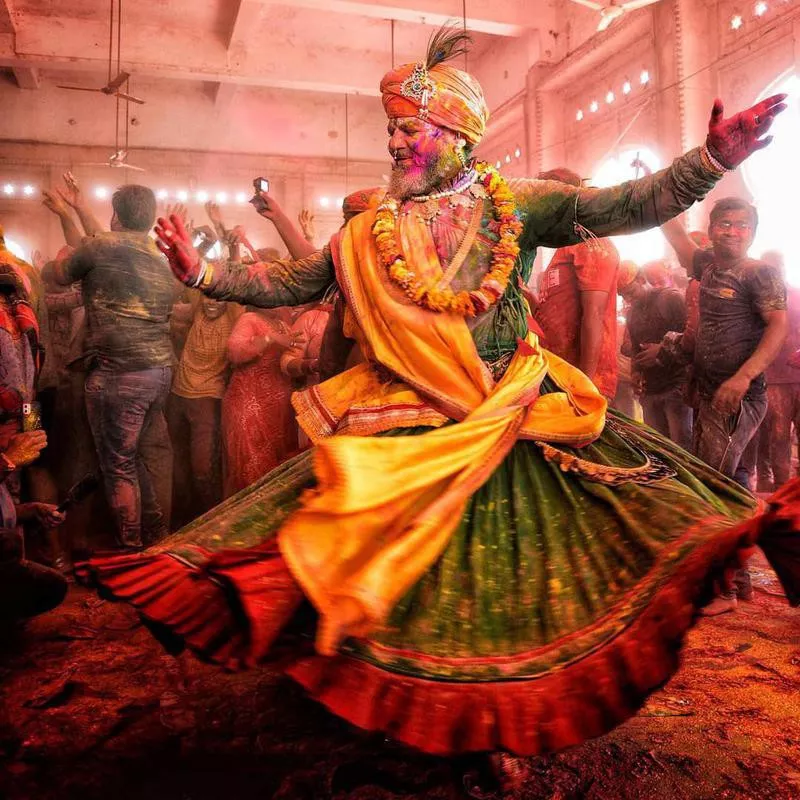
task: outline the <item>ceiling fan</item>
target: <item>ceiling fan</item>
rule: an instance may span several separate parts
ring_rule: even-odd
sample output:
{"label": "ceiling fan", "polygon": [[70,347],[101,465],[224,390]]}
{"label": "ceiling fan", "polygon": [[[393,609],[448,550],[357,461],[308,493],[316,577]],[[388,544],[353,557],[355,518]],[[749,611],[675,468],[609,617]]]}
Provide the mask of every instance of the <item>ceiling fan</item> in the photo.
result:
{"label": "ceiling fan", "polygon": [[[129,108],[131,102],[143,104],[144,101],[131,95],[129,91],[130,74],[120,69],[121,53],[121,32],[122,0],[110,0],[110,26],[108,71],[109,79],[105,87],[95,90],[91,88],[87,91],[98,91],[116,97],[115,122],[115,137],[114,150],[106,162],[84,163],[80,166],[103,166],[118,169],[128,169],[141,172],[147,171],[145,169],[127,162],[129,147],[130,117]],[[117,18],[116,77],[111,78],[112,72],[115,4],[117,8]],[[124,147],[120,142],[120,111],[121,101],[125,101],[124,116],[125,121],[124,138]],[[85,90],[80,87],[61,87]],[[124,87],[124,91],[119,91]]]}
{"label": "ceiling fan", "polygon": [[130,74],[124,71],[120,72],[104,86],[100,88],[94,88],[62,85],[58,85],[58,88],[80,91],[97,92],[116,97],[123,100],[140,104],[145,104],[144,100],[129,94],[124,91],[120,91],[121,87],[128,81]]}
{"label": "ceiling fan", "polygon": [[623,0],[623,2],[618,2],[614,0],[604,3],[593,0],[571,0],[578,4],[591,9],[600,13],[600,20],[597,27],[597,31],[604,31],[615,21],[622,16],[626,12],[633,11],[653,4],[659,0]]}
{"label": "ceiling fan", "polygon": [[[109,43],[107,73],[107,82],[105,86],[98,88],[93,88],[76,86],[58,85],[58,88],[81,91],[98,92],[130,102],[141,104],[146,102],[142,99],[131,95],[127,90],[127,84],[130,77],[129,73],[121,69],[121,32],[122,0],[110,0],[109,31]],[[114,35],[116,31],[116,75],[113,71],[114,49]],[[115,26],[115,5],[116,7],[116,29]],[[124,85],[126,91],[121,91]]]}
{"label": "ceiling fan", "polygon": [[146,169],[132,164],[127,163],[128,150],[124,149],[118,149],[113,153],[106,162],[86,163],[80,166],[102,166],[120,169],[128,169],[145,173]]}

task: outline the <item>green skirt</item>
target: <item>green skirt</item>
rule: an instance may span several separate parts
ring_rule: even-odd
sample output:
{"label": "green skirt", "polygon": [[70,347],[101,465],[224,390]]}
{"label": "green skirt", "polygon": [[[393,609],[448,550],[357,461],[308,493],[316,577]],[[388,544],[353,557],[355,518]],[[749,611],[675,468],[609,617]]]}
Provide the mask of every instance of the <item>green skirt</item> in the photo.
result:
{"label": "green skirt", "polygon": [[[80,572],[113,596],[136,605],[160,635],[228,667],[254,666],[279,654],[288,674],[335,712],[361,727],[378,730],[428,752],[443,754],[500,749],[526,755],[551,752],[601,734],[628,718],[676,669],[680,644],[699,606],[711,596],[714,579],[743,561],[768,526],[752,495],[650,429],[611,411],[606,429],[595,443],[579,450],[519,440],[500,466],[473,496],[445,552],[394,609],[386,628],[372,637],[347,639],[335,657],[318,656],[310,647],[316,618],[276,547],[276,533],[305,490],[314,486],[310,451],[298,455],[190,525],[142,554],[93,560]],[[416,436],[423,428],[389,433]]]}

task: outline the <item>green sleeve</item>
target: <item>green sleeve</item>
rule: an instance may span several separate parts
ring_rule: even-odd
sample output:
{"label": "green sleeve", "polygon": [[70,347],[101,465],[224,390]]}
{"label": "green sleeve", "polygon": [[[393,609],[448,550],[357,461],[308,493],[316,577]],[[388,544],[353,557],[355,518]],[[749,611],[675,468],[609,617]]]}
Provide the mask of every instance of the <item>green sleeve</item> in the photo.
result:
{"label": "green sleeve", "polygon": [[634,233],[658,226],[681,213],[709,192],[721,177],[705,169],[700,158],[699,147],[674,160],[670,166],[654,174],[604,189],[575,187],[555,181],[520,179],[508,181],[514,193],[524,226],[520,244],[525,251],[541,246],[556,248],[578,243],[583,240],[575,226],[576,222],[597,237]]}
{"label": "green sleeve", "polygon": [[322,249],[301,260],[282,260],[266,263],[245,264],[233,263],[213,265],[213,278],[209,287],[204,289],[205,294],[214,298],[264,308],[299,305],[320,298],[334,280],[334,270],[330,247],[327,245]]}

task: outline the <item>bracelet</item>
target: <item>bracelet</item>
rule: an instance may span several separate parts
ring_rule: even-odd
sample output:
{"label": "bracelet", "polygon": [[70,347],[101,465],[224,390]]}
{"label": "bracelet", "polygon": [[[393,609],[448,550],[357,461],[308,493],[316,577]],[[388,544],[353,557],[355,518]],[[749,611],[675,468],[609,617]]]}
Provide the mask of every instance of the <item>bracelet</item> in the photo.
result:
{"label": "bracelet", "polygon": [[8,473],[14,472],[17,468],[16,464],[7,457],[4,453],[0,453],[0,471]]}
{"label": "bracelet", "polygon": [[709,171],[713,172],[719,176],[723,176],[727,173],[735,171],[733,170],[735,169],[726,167],[717,159],[713,156],[707,144],[704,144],[700,152],[701,160]]}
{"label": "bracelet", "polygon": [[200,263],[200,270],[198,275],[195,281],[189,284],[190,288],[198,288],[202,282],[205,277],[207,269],[207,264],[202,258],[199,263]]}
{"label": "bracelet", "polygon": [[204,289],[209,288],[213,280],[214,274],[214,269],[211,263],[205,262],[205,270],[201,282],[201,288]]}

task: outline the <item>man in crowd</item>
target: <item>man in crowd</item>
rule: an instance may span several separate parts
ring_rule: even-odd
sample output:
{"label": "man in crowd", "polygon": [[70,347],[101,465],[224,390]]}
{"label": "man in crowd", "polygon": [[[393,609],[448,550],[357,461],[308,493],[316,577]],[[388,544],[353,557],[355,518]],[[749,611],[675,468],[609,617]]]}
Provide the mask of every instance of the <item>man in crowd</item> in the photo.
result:
{"label": "man in crowd", "polygon": [[[746,453],[766,414],[767,402],[765,371],[778,355],[787,334],[786,289],[779,271],[774,266],[748,257],[758,221],[756,208],[740,198],[730,197],[718,201],[711,210],[709,221],[710,250],[701,250],[675,219],[661,227],[686,271],[700,282],[699,316],[693,351],[693,367],[698,399],[694,436],[695,454],[709,465],[749,488],[751,470]],[[744,568],[737,573],[736,588],[726,587],[702,613],[712,616],[736,609],[737,593],[745,599],[751,594],[749,574]],[[644,350],[637,358],[637,367],[644,369],[668,363],[673,356],[679,357],[686,352],[676,339],[662,346],[654,345]]]}
{"label": "man in crowd", "polygon": [[[616,248],[610,240],[594,238],[587,242],[558,249],[541,278],[539,302],[535,317],[545,335],[544,346],[585,373],[608,400],[615,398],[617,383],[617,273],[620,261]],[[557,181],[576,187],[581,187],[581,177],[567,168],[559,168],[538,175],[540,179]]]}
{"label": "man in crowd", "polygon": [[[767,404],[765,371],[778,355],[787,333],[786,289],[779,271],[772,265],[749,258],[747,254],[754,237],[757,224],[757,210],[741,198],[729,197],[718,201],[711,210],[709,226],[710,250],[701,250],[675,220],[661,227],[685,269],[700,282],[699,318],[693,353],[694,376],[699,396],[699,403],[694,441],[697,456],[730,477],[735,477],[743,454],[765,416]],[[656,345],[643,351],[637,358],[637,366],[643,369],[664,363],[668,357],[666,350]]]}
{"label": "man in crowd", "polygon": [[[147,469],[142,457],[143,440],[157,435],[160,440],[167,436],[166,428],[157,428],[171,384],[173,355],[169,334],[169,315],[177,288],[164,261],[147,233],[155,220],[156,202],[153,192],[147,187],[129,184],[117,190],[112,199],[113,213],[110,232],[99,233],[84,242],[56,271],[57,281],[65,285],[80,281],[87,313],[87,337],[84,355],[89,370],[85,385],[87,409],[105,485],[107,498],[115,518],[118,546],[135,549],[143,546],[143,529],[147,538],[153,541],[167,532],[168,521],[159,502],[151,471]],[[168,440],[158,443],[172,458]]]}
{"label": "man in crowd", "polygon": [[191,296],[192,322],[174,379],[167,408],[168,423],[174,454],[174,483],[173,500],[175,527],[180,527],[219,503],[222,499],[221,436],[220,424],[222,399],[225,393],[228,374],[226,346],[235,321],[245,309],[235,304],[228,304],[202,297],[198,291]]}
{"label": "man in crowd", "polygon": [[[641,271],[632,282],[620,290],[620,294],[629,305],[627,316],[627,330],[630,349],[623,348],[623,354],[632,356],[641,351],[645,343],[659,343],[668,331],[682,333],[686,324],[686,307],[681,293],[664,285],[657,287],[649,286],[645,275],[661,275],[667,271],[661,261],[642,266]],[[656,366],[637,370],[637,382],[641,384],[640,397],[645,422],[687,450],[691,447],[692,421],[691,409],[684,401],[686,374],[686,365],[676,364],[668,367]]]}

